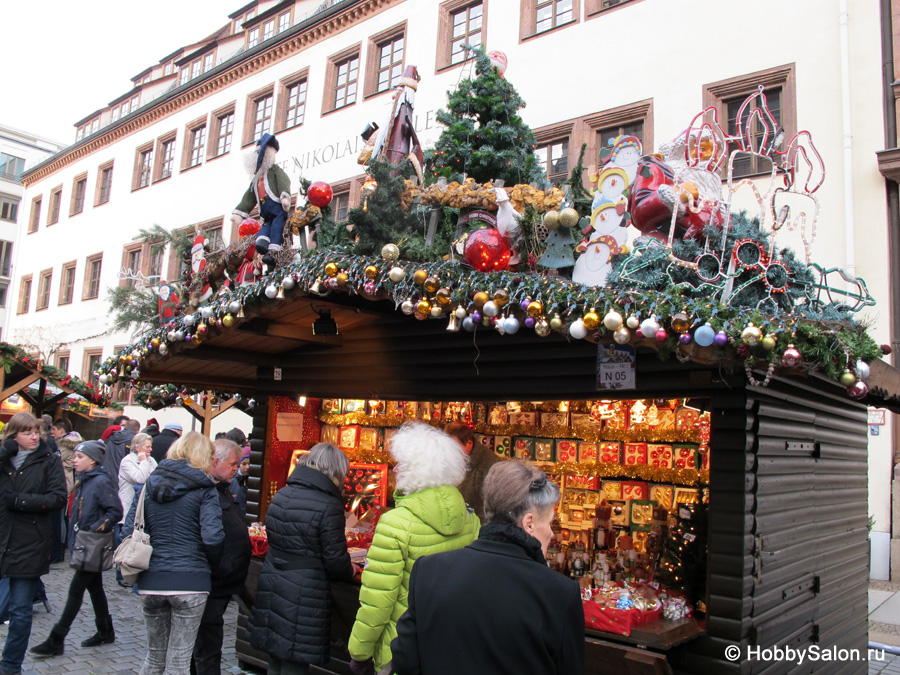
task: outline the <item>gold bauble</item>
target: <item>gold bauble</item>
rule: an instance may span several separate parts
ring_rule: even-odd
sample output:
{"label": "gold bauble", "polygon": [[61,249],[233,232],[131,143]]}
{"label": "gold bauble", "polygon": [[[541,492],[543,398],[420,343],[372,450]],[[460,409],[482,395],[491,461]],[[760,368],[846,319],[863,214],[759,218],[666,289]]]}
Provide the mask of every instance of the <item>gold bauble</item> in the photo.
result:
{"label": "gold bauble", "polygon": [[374,265],[368,265],[365,269],[365,274],[366,278],[371,279],[375,279],[378,274],[378,268]]}
{"label": "gold bauble", "polygon": [[770,335],[767,335],[760,340],[760,345],[764,350],[769,351],[773,351],[777,344],[775,338]]}
{"label": "gold bauble", "polygon": [[688,315],[685,313],[681,312],[673,315],[671,322],[672,328],[679,333],[683,333],[689,330],[691,324]]}
{"label": "gold bauble", "polygon": [[549,323],[543,317],[536,322],[534,329],[536,334],[542,337],[546,337],[551,332],[551,327]]}
{"label": "gold bauble", "polygon": [[381,252],[382,258],[388,261],[392,262],[397,260],[399,256],[399,247],[395,244],[389,243],[384,245]]}
{"label": "gold bauble", "polygon": [[344,287],[348,286],[349,280],[349,274],[342,272],[336,275],[336,280],[339,286]]}
{"label": "gold bauble", "polygon": [[550,328],[557,331],[561,329],[562,325],[562,321],[559,315],[555,315],[550,321],[549,324]]}
{"label": "gold bauble", "polygon": [[151,339],[150,343],[154,348],[158,348],[160,344],[160,342],[159,338],[155,338]]}
{"label": "gold bauble", "polygon": [[493,297],[494,302],[499,306],[505,306],[509,302],[510,296],[508,290],[504,288],[496,290]]}
{"label": "gold bauble", "polygon": [[441,288],[436,291],[435,297],[437,301],[440,305],[448,305],[451,301],[451,291],[447,288]]}
{"label": "gold bauble", "polygon": [[329,277],[333,277],[337,274],[338,270],[337,264],[333,262],[328,262],[325,266],[324,270],[326,275]]}
{"label": "gold bauble", "polygon": [[423,286],[426,292],[430,293],[434,293],[438,290],[439,286],[439,281],[437,277],[432,276],[425,279]]}
{"label": "gold bauble", "polygon": [[183,398],[183,403],[186,405],[190,405],[193,403],[193,399],[189,396]]}
{"label": "gold bauble", "polygon": [[584,315],[582,319],[584,326],[589,330],[595,330],[599,325],[600,321],[600,317],[595,311],[591,310]]}
{"label": "gold bauble", "polygon": [[558,211],[554,210],[546,212],[543,218],[542,223],[548,230],[554,230],[558,229],[560,225],[559,218],[560,215]]}
{"label": "gold bauble", "polygon": [[489,298],[488,294],[483,291],[476,293],[473,297],[473,302],[475,306],[479,308],[483,307],[486,302],[488,302]]}
{"label": "gold bauble", "polygon": [[561,227],[568,228],[574,228],[578,223],[580,218],[578,213],[573,207],[568,207],[559,212],[559,223]]}
{"label": "gold bauble", "polygon": [[413,275],[413,280],[416,284],[421,285],[425,282],[428,277],[427,273],[423,270],[420,269],[415,271]]}
{"label": "gold bauble", "polygon": [[417,302],[416,307],[416,312],[423,315],[429,315],[431,308],[431,303],[426,299],[422,299]]}
{"label": "gold bauble", "polygon": [[744,343],[750,346],[756,346],[761,338],[762,336],[760,329],[756,327],[753,323],[748,323],[746,327],[742,330],[741,336]]}
{"label": "gold bauble", "polygon": [[231,314],[227,314],[222,317],[222,323],[224,327],[229,328],[233,326],[234,322],[234,318]]}
{"label": "gold bauble", "polygon": [[528,304],[526,312],[531,317],[536,319],[542,315],[543,311],[543,307],[541,301],[533,301]]}
{"label": "gold bauble", "polygon": [[365,181],[361,187],[361,194],[365,197],[369,197],[373,195],[377,189],[378,185],[377,181],[370,177],[365,180]]}

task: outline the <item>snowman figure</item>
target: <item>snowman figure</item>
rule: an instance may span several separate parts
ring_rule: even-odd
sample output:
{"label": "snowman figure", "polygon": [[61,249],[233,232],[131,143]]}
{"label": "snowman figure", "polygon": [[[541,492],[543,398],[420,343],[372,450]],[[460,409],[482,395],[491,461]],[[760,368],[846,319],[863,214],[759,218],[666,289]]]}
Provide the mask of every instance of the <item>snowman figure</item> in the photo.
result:
{"label": "snowman figure", "polygon": [[624,194],[630,183],[627,171],[620,167],[613,165],[603,169],[598,176],[592,174],[591,179],[597,183],[592,203],[592,214],[596,213],[599,207],[605,204],[610,203],[618,207],[623,214],[626,210],[627,200]]}
{"label": "snowman figure", "polygon": [[621,135],[609,141],[611,149],[606,157],[600,159],[605,162],[607,167],[617,167],[625,170],[627,177],[627,185],[631,185],[634,181],[637,171],[639,160],[641,156],[642,148],[640,140],[636,137],[631,135]]}
{"label": "snowman figure", "polygon": [[574,265],[572,280],[588,286],[604,286],[608,275],[612,268],[610,260],[612,256],[622,252],[629,236],[624,223],[624,210],[620,211],[615,203],[607,202],[600,206],[592,215],[592,232],[575,250],[583,252]]}

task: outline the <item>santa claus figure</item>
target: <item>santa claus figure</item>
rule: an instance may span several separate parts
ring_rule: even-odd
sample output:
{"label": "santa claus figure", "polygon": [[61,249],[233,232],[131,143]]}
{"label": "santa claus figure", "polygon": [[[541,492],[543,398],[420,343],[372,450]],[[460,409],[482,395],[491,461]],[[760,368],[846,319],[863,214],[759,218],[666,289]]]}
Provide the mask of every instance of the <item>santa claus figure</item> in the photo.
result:
{"label": "santa claus figure", "polygon": [[257,252],[263,255],[263,261],[266,265],[274,266],[276,253],[282,249],[284,227],[291,204],[291,193],[290,180],[285,171],[274,163],[280,145],[272,134],[263,134],[257,143],[255,152],[247,156],[250,161],[248,168],[252,176],[250,185],[233,212],[232,221],[234,227],[239,227],[255,206],[259,207],[259,216],[263,222],[257,236],[255,245]]}
{"label": "santa claus figure", "polygon": [[421,184],[423,180],[422,170],[423,160],[423,152],[415,131],[413,114],[417,85],[419,78],[416,67],[412,65],[407,67],[399,80],[394,94],[390,116],[386,124],[378,131],[371,153],[372,158],[397,164],[407,159],[411,161]]}

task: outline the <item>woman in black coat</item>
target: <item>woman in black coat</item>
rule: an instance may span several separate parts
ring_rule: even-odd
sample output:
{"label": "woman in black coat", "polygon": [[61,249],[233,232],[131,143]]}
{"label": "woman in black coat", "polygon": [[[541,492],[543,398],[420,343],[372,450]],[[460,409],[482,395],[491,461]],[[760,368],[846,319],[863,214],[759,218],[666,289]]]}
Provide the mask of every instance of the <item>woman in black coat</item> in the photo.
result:
{"label": "woman in black coat", "polygon": [[252,646],[269,654],[269,675],[293,675],[308,672],[308,665],[322,665],[330,659],[329,648],[331,619],[330,580],[351,580],[354,570],[346,546],[343,502],[340,489],[349,468],[347,457],[332,444],[319,443],[303,456],[284,487],[275,495],[266,513],[266,528],[270,548],[260,575],[255,603],[251,616],[249,641]]}
{"label": "woman in black coat", "polygon": [[544,556],[552,536],[551,525],[560,489],[529,462],[507,461],[492,466],[484,482],[484,505],[487,524],[482,526],[477,540],[463,549],[427,556],[415,562],[410,579],[408,609],[397,623],[397,637],[391,642],[393,672],[399,675],[454,675],[461,673],[476,675],[518,675],[525,673],[580,675],[584,672],[584,619],[579,584],[548,568]]}
{"label": "woman in black coat", "polygon": [[[112,532],[114,527],[122,518],[122,508],[116,485],[102,464],[105,452],[105,444],[100,441],[87,441],[76,446],[74,464],[79,480],[75,487],[68,540],[70,549],[74,546],[77,531]],[[62,614],[45,641],[29,650],[38,659],[64,654],[64,641],[81,607],[85,590],[89,592],[95,616],[96,634],[80,643],[82,647],[93,647],[114,642],[115,636],[106,596],[103,587],[102,571],[75,570],[71,581],[67,601]]]}

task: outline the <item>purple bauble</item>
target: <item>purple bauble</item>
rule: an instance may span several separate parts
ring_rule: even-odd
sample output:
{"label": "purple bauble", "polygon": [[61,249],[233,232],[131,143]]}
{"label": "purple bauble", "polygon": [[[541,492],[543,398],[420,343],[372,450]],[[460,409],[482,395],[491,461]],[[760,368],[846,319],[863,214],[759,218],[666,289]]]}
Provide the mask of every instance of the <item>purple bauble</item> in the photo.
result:
{"label": "purple bauble", "polygon": [[482,315],[479,311],[475,310],[470,315],[474,323],[479,323],[482,319]]}
{"label": "purple bauble", "polygon": [[720,331],[715,335],[713,342],[716,347],[721,348],[728,344],[728,335],[724,331]]}
{"label": "purple bauble", "polygon": [[520,303],[521,310],[526,312],[531,301],[528,299],[524,300]]}
{"label": "purple bauble", "polygon": [[525,319],[524,324],[527,328],[531,329],[534,327],[535,323],[535,319],[529,316]]}
{"label": "purple bauble", "polygon": [[689,345],[692,339],[690,333],[684,331],[679,337],[679,343],[682,345]]}
{"label": "purple bauble", "polygon": [[857,380],[853,385],[847,388],[847,392],[850,397],[858,400],[864,398],[868,393],[868,388],[865,382],[861,380]]}

